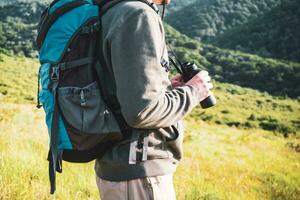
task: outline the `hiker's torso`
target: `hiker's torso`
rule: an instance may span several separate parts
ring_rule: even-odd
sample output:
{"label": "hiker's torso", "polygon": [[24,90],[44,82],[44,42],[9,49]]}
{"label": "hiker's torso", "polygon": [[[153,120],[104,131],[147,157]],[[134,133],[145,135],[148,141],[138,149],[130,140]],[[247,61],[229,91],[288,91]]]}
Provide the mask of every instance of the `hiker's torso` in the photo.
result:
{"label": "hiker's torso", "polygon": [[[125,1],[116,5],[107,12],[102,18],[103,44],[103,50],[105,61],[112,70],[116,80],[124,79],[124,84],[128,74],[137,74],[136,81],[134,84],[130,83],[123,85],[124,89],[118,91],[117,97],[130,96],[130,99],[134,99],[136,94],[137,97],[154,93],[153,88],[161,93],[172,89],[171,84],[168,78],[167,66],[164,64],[168,62],[168,56],[164,36],[165,35],[163,25],[159,16],[154,10],[144,3],[137,1]],[[143,160],[143,147],[136,152],[136,163],[130,165],[130,145],[135,140],[131,138],[123,141],[111,149],[100,159],[96,161],[95,169],[98,176],[104,179],[114,181],[119,181],[126,180],[148,176],[153,176],[173,173],[182,155],[183,128],[181,122],[169,127],[156,129],[134,129],[133,134],[139,144],[143,143],[146,136],[149,140],[147,151],[146,160]],[[125,58],[115,53],[112,55],[112,48],[118,48],[118,43],[121,47],[125,46],[129,47],[116,52],[128,55],[127,59],[134,60],[142,69],[148,61],[147,57],[143,57],[139,55],[133,56],[130,52],[134,46],[134,42],[138,45],[145,45],[145,51],[147,51],[147,41],[143,41],[143,37],[148,34],[153,34],[152,36],[162,41],[160,48],[156,49],[155,54],[160,59],[160,63],[152,63],[155,70],[151,69],[148,73],[156,73],[149,77],[155,79],[155,85],[150,88],[147,88],[148,81],[152,82],[143,77],[136,73],[135,68],[126,65],[127,61],[117,60]],[[150,31],[146,28],[144,32],[139,30],[138,36],[134,38],[129,37],[125,40],[119,40],[118,35],[119,31],[132,26],[142,26],[145,21],[141,21],[134,19],[142,15],[149,15],[153,21],[149,22],[153,25],[159,26],[159,32]],[[131,102],[126,98],[118,99],[128,106],[132,106],[132,111],[144,106],[138,104],[148,104],[142,101]],[[123,65],[113,66],[116,63],[125,63]],[[143,121],[143,116],[139,116],[139,120]],[[128,31],[128,35],[133,34]]]}

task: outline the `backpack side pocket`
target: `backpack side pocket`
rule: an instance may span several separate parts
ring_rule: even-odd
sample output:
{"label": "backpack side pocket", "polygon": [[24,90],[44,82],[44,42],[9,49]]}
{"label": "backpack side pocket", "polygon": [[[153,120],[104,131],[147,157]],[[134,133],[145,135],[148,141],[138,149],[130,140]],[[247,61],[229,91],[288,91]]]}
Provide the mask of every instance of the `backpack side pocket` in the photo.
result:
{"label": "backpack side pocket", "polygon": [[92,82],[92,83],[82,88],[78,87],[60,87],[58,90],[58,100],[61,111],[67,124],[82,134],[104,134],[114,132],[120,132],[118,125],[105,103],[100,93],[97,82]]}

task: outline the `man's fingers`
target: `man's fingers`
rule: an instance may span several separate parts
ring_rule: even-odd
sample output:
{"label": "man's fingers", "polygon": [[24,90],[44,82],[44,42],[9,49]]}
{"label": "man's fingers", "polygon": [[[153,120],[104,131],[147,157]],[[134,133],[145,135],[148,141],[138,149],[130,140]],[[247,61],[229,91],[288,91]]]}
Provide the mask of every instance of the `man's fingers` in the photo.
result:
{"label": "man's fingers", "polygon": [[202,82],[206,83],[211,81],[211,77],[206,73],[201,74],[199,73],[197,78],[201,79],[202,81]]}
{"label": "man's fingers", "polygon": [[210,81],[211,79],[208,72],[204,70],[200,71],[197,75],[204,81]]}
{"label": "man's fingers", "polygon": [[195,87],[196,88],[197,88],[200,94],[200,96],[199,100],[201,101],[212,94],[210,90],[213,89],[213,85],[211,82],[211,77],[209,76],[207,71],[201,71],[185,84],[188,85]]}
{"label": "man's fingers", "polygon": [[209,75],[208,71],[204,70],[203,70],[198,73],[202,76],[208,76]]}

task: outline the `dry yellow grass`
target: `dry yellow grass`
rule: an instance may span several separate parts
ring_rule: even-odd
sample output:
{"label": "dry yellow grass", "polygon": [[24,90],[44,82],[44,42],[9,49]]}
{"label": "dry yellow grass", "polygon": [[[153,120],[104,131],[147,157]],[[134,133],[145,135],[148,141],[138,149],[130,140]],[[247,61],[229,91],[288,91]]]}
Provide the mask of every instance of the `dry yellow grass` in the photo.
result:
{"label": "dry yellow grass", "polygon": [[[203,122],[189,119],[186,121],[187,127],[187,134],[185,138],[185,156],[175,176],[175,185],[178,199],[274,199],[285,199],[298,200],[300,196],[300,154],[286,145],[289,140],[299,140],[294,138],[286,139],[261,130],[241,130],[224,126],[209,125]],[[47,132],[44,124],[43,111],[37,111],[33,105],[27,105],[5,104],[1,103],[0,114],[7,116],[0,121],[0,200],[62,199],[99,199],[94,177],[93,164],[64,164],[64,173],[58,176],[57,187],[57,193],[51,198],[49,194],[49,184],[47,174],[47,163],[46,159],[48,140]]]}
{"label": "dry yellow grass", "polygon": [[300,195],[300,154],[286,146],[288,140],[273,135],[269,132],[258,130],[242,130],[220,126],[214,126],[203,123],[188,121],[189,136],[185,143],[185,158],[180,166],[175,179],[178,194],[181,199],[263,199],[299,199]]}

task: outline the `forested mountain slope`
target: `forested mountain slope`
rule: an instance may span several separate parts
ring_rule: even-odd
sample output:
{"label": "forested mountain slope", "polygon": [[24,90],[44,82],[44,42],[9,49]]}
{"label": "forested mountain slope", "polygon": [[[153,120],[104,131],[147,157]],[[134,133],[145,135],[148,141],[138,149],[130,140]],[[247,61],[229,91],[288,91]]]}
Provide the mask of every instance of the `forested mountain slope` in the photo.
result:
{"label": "forested mountain slope", "polygon": [[[194,61],[199,65],[201,65],[210,70],[215,79],[219,81],[232,83],[265,91],[275,95],[287,95],[291,97],[298,97],[300,93],[300,86],[299,82],[300,78],[300,64],[269,59],[264,59],[255,55],[245,54],[238,52],[221,49],[213,46],[202,44],[181,34],[177,31],[166,25],[166,30],[170,43],[174,45],[176,51],[181,59],[187,61]],[[45,6],[43,3],[35,2],[33,3],[24,3],[14,4],[0,8],[0,18],[2,22],[0,22],[0,48],[5,49],[2,51],[12,51],[17,54],[23,54],[27,56],[33,56],[36,54],[34,42],[36,33],[35,34],[36,24],[40,14]]]}
{"label": "forested mountain slope", "polygon": [[231,29],[239,26],[246,23],[251,19],[259,16],[270,10],[274,7],[280,4],[281,0],[212,0],[205,3],[201,1],[197,1],[191,4],[176,12],[171,13],[166,19],[168,23],[181,32],[191,37],[197,38],[202,41],[211,41],[215,37],[222,34]]}
{"label": "forested mountain slope", "polygon": [[179,10],[197,1],[204,3],[211,1],[209,0],[174,0],[167,6],[166,7],[166,13],[169,14],[171,13]]}
{"label": "forested mountain slope", "polygon": [[[35,57],[36,53],[35,49],[36,25],[38,22],[41,13],[46,6],[52,0],[0,0],[0,50],[4,51],[7,50],[15,54],[19,54],[31,57]],[[195,1],[196,0],[191,0],[187,1],[175,1],[167,7],[167,11],[179,10],[181,8]],[[207,0],[200,0],[203,1],[209,1]]]}
{"label": "forested mountain slope", "polygon": [[1,0],[0,2],[0,6],[11,4],[21,3],[23,2],[27,3],[38,2],[42,3],[46,2],[44,3],[48,2],[46,3],[53,1],[51,0]]}
{"label": "forested mountain slope", "polygon": [[246,24],[229,31],[222,35],[216,38],[214,43],[220,47],[240,50],[257,54],[268,57],[273,57],[290,60],[300,61],[300,0],[286,0],[281,4],[265,14],[261,17],[252,20]]}
{"label": "forested mountain slope", "polygon": [[36,54],[35,42],[36,32],[36,26],[38,22],[40,16],[42,12],[45,8],[45,3],[35,1],[30,3],[13,3],[4,6],[0,6],[0,50],[9,51],[16,54],[21,54],[27,56],[34,57]]}
{"label": "forested mountain slope", "polygon": [[300,64],[286,61],[282,61],[274,59],[267,59],[254,55],[236,51],[221,49],[211,45],[203,44],[180,33],[171,27],[166,25],[167,38],[170,44],[172,44],[179,57],[183,60],[188,61],[193,61],[199,65],[204,67],[209,70],[216,80],[223,82],[227,82],[236,84],[242,86],[254,88],[276,95],[287,95],[292,97],[296,97],[300,96]]}

